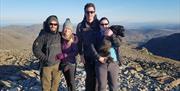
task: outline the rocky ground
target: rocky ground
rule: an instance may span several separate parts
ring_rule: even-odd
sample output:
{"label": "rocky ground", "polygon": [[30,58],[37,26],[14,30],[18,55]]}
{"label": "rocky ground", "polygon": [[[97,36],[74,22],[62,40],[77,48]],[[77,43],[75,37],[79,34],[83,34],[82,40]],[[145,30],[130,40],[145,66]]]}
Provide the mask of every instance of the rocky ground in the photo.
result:
{"label": "rocky ground", "polygon": [[[119,91],[180,91],[180,67],[179,62],[176,62],[176,66],[173,62],[162,61],[159,61],[155,59],[149,59],[151,58],[146,59],[139,57],[138,59],[138,57],[123,55],[123,59],[124,63],[123,65],[119,67]],[[40,86],[40,80],[38,66],[38,61],[32,54],[30,50],[20,50],[22,51],[14,50],[0,50],[0,91],[41,91]],[[84,72],[83,65],[81,64],[77,67],[76,80],[77,91],[84,91],[85,89],[84,84],[85,84],[84,80],[85,80],[86,73]],[[66,83],[64,78],[62,78],[60,84],[59,91],[67,91],[66,88]]]}

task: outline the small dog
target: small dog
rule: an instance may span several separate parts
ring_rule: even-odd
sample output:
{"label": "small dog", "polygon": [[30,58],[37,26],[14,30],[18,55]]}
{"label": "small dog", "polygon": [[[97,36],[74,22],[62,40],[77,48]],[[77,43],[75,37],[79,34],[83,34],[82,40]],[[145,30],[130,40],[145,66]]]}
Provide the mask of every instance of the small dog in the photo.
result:
{"label": "small dog", "polygon": [[111,48],[111,42],[106,40],[104,40],[101,47],[100,47],[99,51],[99,55],[103,57],[106,57],[106,59],[105,59],[107,63],[113,62],[113,59],[110,55],[109,49]]}
{"label": "small dog", "polygon": [[113,33],[118,36],[125,37],[124,33],[125,31],[124,27],[120,25],[112,25],[111,27],[110,25],[110,29],[114,32]]}

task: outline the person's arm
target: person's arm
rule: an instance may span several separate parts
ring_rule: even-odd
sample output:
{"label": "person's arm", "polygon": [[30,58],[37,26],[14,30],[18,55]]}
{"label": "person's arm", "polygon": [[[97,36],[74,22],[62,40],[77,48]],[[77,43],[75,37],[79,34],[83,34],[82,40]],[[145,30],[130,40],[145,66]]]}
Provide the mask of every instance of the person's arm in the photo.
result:
{"label": "person's arm", "polygon": [[70,57],[74,57],[77,56],[78,53],[77,44],[73,43],[72,45],[71,43],[72,50],[70,52],[66,53],[61,53],[57,54],[57,57],[56,55],[57,59],[58,59],[62,60],[62,59]]}
{"label": "person's arm", "polygon": [[45,43],[45,40],[43,36],[38,36],[36,40],[34,41],[33,46],[33,52],[36,58],[37,57],[39,60],[46,61],[48,60],[48,58],[42,51],[42,49]]}
{"label": "person's arm", "polygon": [[121,61],[122,57],[121,59],[120,46],[120,42],[118,38],[114,33],[111,37],[112,46],[115,48],[117,59],[119,66],[123,64],[120,63],[122,63],[122,59]]}
{"label": "person's arm", "polygon": [[78,38],[77,49],[78,47],[78,53],[81,55],[83,55],[83,45],[81,32],[80,28],[81,24],[82,23],[78,24],[78,25],[76,29],[76,34]]}
{"label": "person's arm", "polygon": [[81,32],[80,27],[82,24],[80,22],[77,26],[76,30],[76,34],[78,38],[78,41],[77,46],[78,52],[80,56],[81,62],[83,62],[84,65],[85,63],[85,61],[83,51],[83,45]]}

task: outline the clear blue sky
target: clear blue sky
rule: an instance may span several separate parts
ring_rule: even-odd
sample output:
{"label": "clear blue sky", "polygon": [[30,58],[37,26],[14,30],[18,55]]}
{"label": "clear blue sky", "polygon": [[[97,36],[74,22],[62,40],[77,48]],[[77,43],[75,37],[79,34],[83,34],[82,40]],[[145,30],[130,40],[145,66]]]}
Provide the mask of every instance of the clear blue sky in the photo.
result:
{"label": "clear blue sky", "polygon": [[109,18],[111,22],[157,22],[168,23],[166,22],[180,23],[180,0],[0,0],[0,20],[1,24],[34,24],[41,23],[50,15],[54,14],[58,16],[60,23],[63,23],[67,17],[71,18],[71,19],[73,23],[77,23],[81,21],[84,15],[84,13],[83,9],[85,4],[89,2],[93,2],[96,6],[96,11],[98,18],[105,16]]}

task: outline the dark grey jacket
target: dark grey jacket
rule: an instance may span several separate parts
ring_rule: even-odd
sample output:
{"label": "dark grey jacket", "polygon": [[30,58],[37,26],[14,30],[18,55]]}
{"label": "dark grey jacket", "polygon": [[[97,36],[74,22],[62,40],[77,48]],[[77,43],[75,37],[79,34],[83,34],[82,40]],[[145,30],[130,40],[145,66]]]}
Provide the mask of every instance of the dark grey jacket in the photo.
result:
{"label": "dark grey jacket", "polygon": [[49,26],[49,22],[53,19],[51,19],[52,17],[54,18],[58,18],[55,16],[50,16],[50,17],[49,16],[45,22],[45,27],[44,27],[45,29],[41,31],[45,31],[43,32],[41,32],[41,33],[36,39],[33,44],[33,52],[35,56],[39,59],[43,67],[44,66],[50,66],[58,63],[60,62],[56,60],[56,55],[60,53],[61,53],[61,36],[58,31],[56,32],[51,32],[48,26]]}

